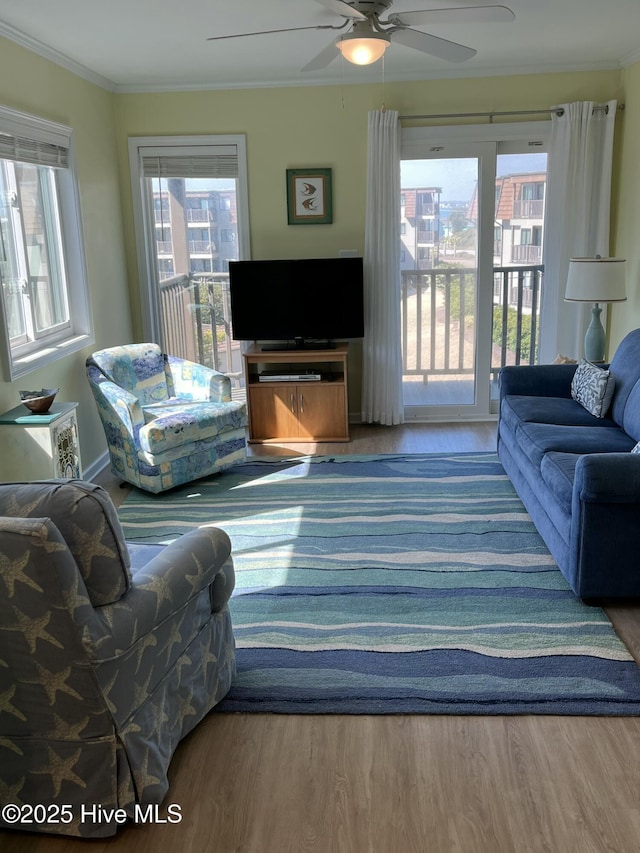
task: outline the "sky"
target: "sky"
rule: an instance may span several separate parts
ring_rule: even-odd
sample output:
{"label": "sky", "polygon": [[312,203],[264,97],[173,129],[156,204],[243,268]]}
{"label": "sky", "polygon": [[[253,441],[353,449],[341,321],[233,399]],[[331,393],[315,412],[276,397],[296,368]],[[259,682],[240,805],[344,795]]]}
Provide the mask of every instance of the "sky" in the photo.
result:
{"label": "sky", "polygon": [[[437,186],[443,189],[441,201],[470,199],[477,179],[477,162],[475,158],[458,158],[443,160],[402,160],[401,175],[402,188]],[[546,171],[546,153],[527,154],[519,154],[499,155],[497,163],[497,176],[527,172]]]}

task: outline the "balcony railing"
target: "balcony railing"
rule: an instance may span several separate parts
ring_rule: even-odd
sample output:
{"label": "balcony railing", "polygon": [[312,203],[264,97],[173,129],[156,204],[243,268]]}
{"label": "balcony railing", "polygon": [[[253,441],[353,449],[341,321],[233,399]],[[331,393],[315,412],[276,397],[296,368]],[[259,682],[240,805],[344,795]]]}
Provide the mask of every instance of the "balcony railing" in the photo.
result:
{"label": "balcony railing", "polygon": [[187,208],[186,213],[187,223],[195,222],[199,223],[204,222],[209,222],[214,220],[213,211],[206,209],[197,209]]}
{"label": "balcony railing", "polygon": [[196,254],[210,254],[213,250],[213,245],[210,241],[192,240],[188,241],[189,252]]}
{"label": "balcony railing", "polygon": [[543,215],[544,205],[544,199],[527,199],[525,200],[518,200],[514,201],[513,218],[532,218],[541,219]]}
{"label": "balcony railing", "polygon": [[[476,282],[477,274],[475,269],[402,270],[401,287],[401,305],[403,372],[405,376],[421,376],[425,382],[428,377],[473,375],[475,368]],[[543,267],[539,265],[494,268],[493,299],[492,359],[491,370],[494,375],[506,364],[534,364],[537,358],[540,297]]]}
{"label": "balcony railing", "polygon": [[[475,369],[476,269],[402,270],[401,279],[401,305],[403,372],[405,376],[433,377],[438,376],[472,376]],[[236,393],[241,393],[243,382],[240,345],[232,340],[230,302],[228,273],[193,274],[172,276],[159,284],[159,292],[164,344],[172,354],[206,365],[232,376]],[[539,265],[495,267],[493,273],[492,375],[496,376],[501,366],[509,364],[534,364],[537,359],[539,331],[539,314],[543,267]]]}
{"label": "balcony railing", "polygon": [[513,245],[512,248],[512,261],[515,262],[524,263],[529,265],[534,264],[540,264],[542,256],[542,246],[530,244]]}
{"label": "balcony railing", "polygon": [[211,367],[232,377],[232,386],[236,391],[243,388],[242,356],[239,342],[232,341],[229,284],[228,273],[191,273],[172,277],[159,283],[159,294],[164,344],[167,351],[174,355]]}

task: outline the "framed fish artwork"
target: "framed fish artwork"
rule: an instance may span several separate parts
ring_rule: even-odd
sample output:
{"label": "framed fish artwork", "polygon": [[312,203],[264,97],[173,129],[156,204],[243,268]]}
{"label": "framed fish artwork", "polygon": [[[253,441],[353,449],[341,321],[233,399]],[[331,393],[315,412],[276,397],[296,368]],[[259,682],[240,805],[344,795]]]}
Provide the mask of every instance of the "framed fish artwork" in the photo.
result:
{"label": "framed fish artwork", "polygon": [[286,169],[288,225],[304,224],[329,224],[333,223],[332,206],[332,171],[329,167],[315,169]]}

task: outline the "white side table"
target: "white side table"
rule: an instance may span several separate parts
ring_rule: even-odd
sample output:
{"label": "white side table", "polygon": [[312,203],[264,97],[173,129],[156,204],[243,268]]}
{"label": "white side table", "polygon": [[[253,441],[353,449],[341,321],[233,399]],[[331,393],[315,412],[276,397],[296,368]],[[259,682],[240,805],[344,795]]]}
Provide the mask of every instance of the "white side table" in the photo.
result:
{"label": "white side table", "polygon": [[6,482],[58,478],[82,478],[82,468],[79,445],[76,411],[78,403],[74,402],[54,403],[46,414],[33,414],[21,403],[13,409],[0,415],[0,481]]}

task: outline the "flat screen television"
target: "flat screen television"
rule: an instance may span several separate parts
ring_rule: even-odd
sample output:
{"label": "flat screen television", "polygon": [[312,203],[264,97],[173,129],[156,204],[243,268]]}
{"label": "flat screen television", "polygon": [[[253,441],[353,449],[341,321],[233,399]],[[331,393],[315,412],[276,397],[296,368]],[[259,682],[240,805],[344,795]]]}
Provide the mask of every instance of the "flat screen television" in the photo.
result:
{"label": "flat screen television", "polygon": [[229,262],[232,332],[234,340],[252,340],[272,343],[263,349],[312,348],[331,347],[333,341],[364,337],[363,302],[363,258],[353,257],[313,259],[251,260]]}

